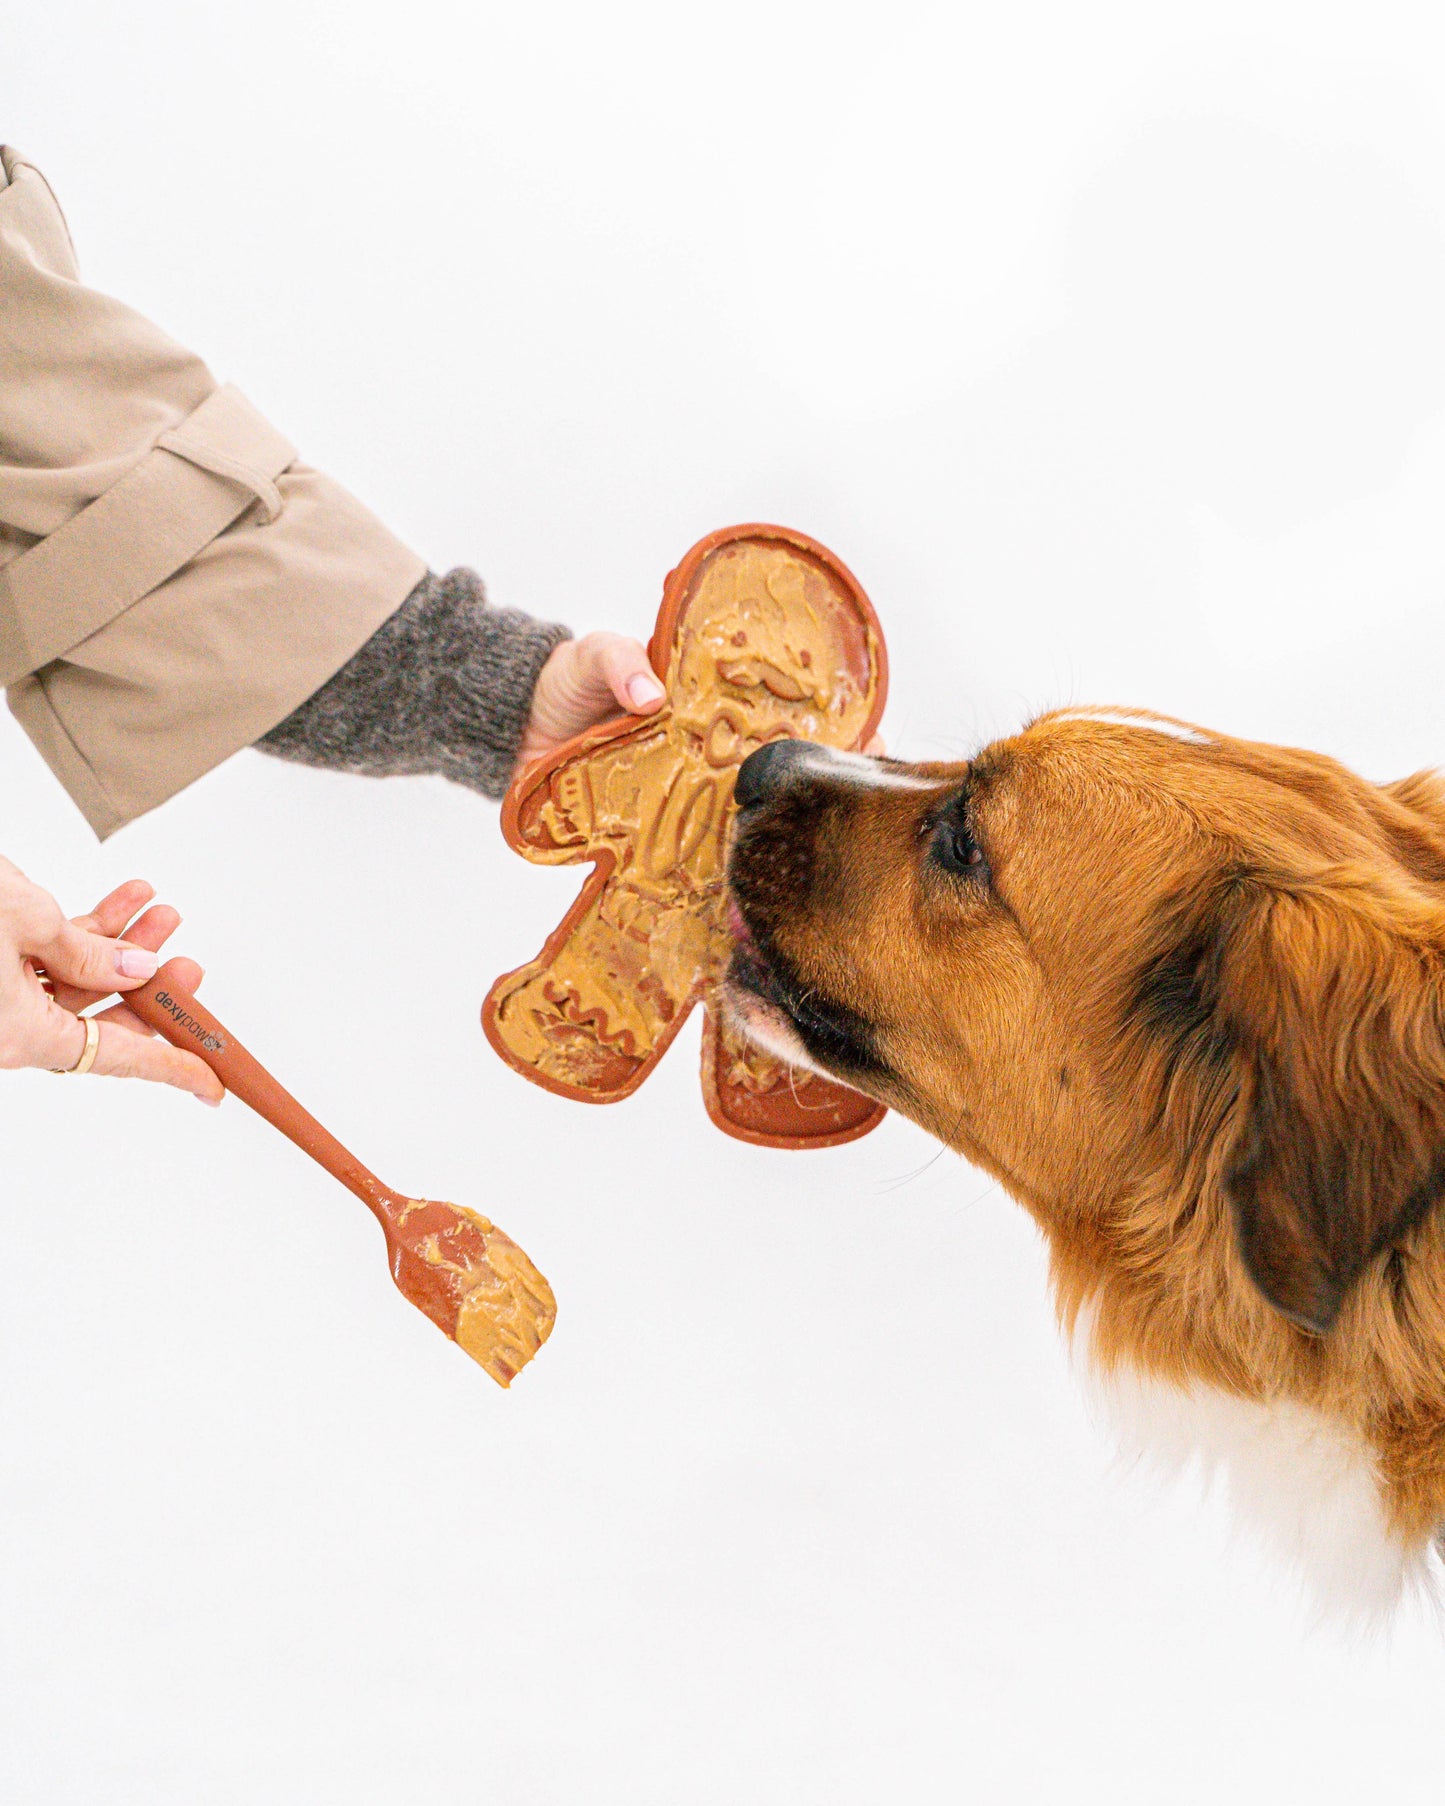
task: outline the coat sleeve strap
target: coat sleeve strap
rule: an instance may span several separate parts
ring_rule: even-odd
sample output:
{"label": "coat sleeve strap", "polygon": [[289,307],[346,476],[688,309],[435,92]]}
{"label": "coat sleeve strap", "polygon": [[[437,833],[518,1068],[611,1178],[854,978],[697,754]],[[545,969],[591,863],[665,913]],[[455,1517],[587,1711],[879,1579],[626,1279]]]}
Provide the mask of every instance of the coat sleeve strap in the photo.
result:
{"label": "coat sleeve strap", "polygon": [[282,498],[275,479],[296,461],[297,452],[232,385],[223,385],[166,434],[129,472],[64,524],[0,570],[0,686],[7,686],[61,657],[114,620],[186,564],[246,511],[258,506],[260,520],[269,523],[281,512]]}

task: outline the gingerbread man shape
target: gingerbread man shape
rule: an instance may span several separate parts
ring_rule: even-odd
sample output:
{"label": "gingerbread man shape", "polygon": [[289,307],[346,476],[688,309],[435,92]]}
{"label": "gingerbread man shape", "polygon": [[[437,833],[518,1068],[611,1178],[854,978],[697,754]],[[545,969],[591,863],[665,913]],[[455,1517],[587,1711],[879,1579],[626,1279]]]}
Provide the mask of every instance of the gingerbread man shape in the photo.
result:
{"label": "gingerbread man shape", "polygon": [[745,1040],[705,1000],[724,970],[731,947],[724,888],[726,845],[736,768],[749,753],[776,737],[801,737],[845,750],[866,745],[880,720],[886,695],[886,653],[875,613],[855,578],[825,547],[786,528],[752,524],[718,531],[693,546],[667,581],[648,655],[668,694],[663,710],[650,718],[619,717],[588,730],[519,772],[502,808],[502,829],[510,845],[536,864],[594,863],[594,872],[537,959],[496,980],[483,1007],[483,1026],[495,1050],[520,1073],[560,1095],[600,1104],[625,1098],[646,1079],[696,1002],[704,1001],[703,1086],[707,1110],[718,1127],[743,1140],[780,1147],[828,1147],[868,1133],[884,1116],[884,1107],[828,1079],[788,1067]]}

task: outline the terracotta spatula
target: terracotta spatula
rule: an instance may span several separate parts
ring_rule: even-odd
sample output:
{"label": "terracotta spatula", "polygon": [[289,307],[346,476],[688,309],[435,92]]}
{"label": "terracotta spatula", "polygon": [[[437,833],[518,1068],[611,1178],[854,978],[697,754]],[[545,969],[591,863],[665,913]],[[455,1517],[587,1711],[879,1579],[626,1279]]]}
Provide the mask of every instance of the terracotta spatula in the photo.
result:
{"label": "terracotta spatula", "polygon": [[126,993],[125,1004],[173,1045],[197,1054],[230,1090],[365,1202],[383,1229],[393,1280],[402,1294],[505,1388],[547,1338],[555,1318],[555,1298],[547,1282],[520,1247],[482,1216],[451,1204],[406,1197],[386,1186],[299,1104],[197,999],[176,982],[168,963],[143,988]]}

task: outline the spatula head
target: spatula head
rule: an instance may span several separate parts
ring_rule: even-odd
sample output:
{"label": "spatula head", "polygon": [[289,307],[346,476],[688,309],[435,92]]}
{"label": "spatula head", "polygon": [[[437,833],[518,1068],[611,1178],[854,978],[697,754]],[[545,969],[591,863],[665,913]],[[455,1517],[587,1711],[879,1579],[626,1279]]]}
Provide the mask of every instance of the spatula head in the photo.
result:
{"label": "spatula head", "polygon": [[551,1332],[557,1311],[550,1285],[519,1246],[483,1216],[451,1204],[427,1200],[398,1199],[385,1213],[392,1272],[397,1287],[504,1388],[532,1358]]}

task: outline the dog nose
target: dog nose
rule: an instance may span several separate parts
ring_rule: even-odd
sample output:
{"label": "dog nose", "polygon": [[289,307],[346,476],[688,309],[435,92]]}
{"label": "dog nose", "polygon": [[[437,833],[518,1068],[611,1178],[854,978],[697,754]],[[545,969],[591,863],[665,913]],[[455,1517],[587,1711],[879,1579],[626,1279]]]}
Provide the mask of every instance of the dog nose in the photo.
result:
{"label": "dog nose", "polygon": [[741,810],[753,809],[765,803],[787,785],[791,777],[808,758],[810,750],[809,742],[795,739],[779,739],[766,744],[748,756],[738,768],[734,794],[736,805]]}

